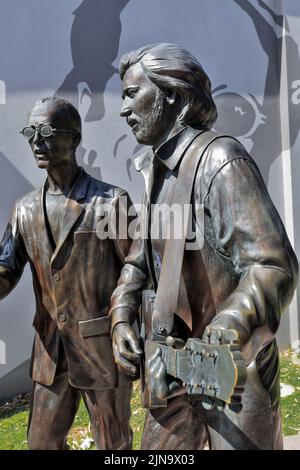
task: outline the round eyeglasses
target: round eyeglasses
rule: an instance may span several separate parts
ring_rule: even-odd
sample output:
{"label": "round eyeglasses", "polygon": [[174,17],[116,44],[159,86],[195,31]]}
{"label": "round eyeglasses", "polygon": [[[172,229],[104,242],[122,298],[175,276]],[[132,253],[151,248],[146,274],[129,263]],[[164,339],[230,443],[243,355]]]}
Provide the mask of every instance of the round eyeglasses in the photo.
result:
{"label": "round eyeglasses", "polygon": [[57,132],[64,132],[78,134],[78,132],[74,130],[66,129],[58,129],[54,128],[50,125],[41,125],[38,127],[28,126],[23,128],[20,132],[28,141],[34,137],[36,132],[37,132],[44,138],[48,138],[55,134]]}

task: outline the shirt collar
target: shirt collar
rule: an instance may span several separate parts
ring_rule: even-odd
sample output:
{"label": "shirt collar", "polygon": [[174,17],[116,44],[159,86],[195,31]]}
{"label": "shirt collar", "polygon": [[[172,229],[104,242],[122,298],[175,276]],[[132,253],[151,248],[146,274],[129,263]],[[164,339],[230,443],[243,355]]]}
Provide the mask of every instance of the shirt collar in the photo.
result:
{"label": "shirt collar", "polygon": [[148,149],[148,150],[134,159],[134,163],[136,170],[140,172],[141,171],[146,167],[152,164],[154,157],[154,155],[151,149]]}
{"label": "shirt collar", "polygon": [[200,130],[189,127],[185,127],[178,132],[169,139],[160,145],[154,153],[157,158],[169,169],[173,171],[178,164],[182,156],[187,148],[195,137],[197,135],[202,131]]}
{"label": "shirt collar", "polygon": [[[90,182],[91,182],[91,176],[85,172],[85,170],[81,167],[79,167],[79,173],[77,176],[72,188],[68,197],[77,201],[84,199],[86,197]],[[48,177],[47,177],[44,183],[43,189],[44,193],[49,184],[48,181]]]}
{"label": "shirt collar", "polygon": [[166,141],[159,146],[157,150],[152,149],[152,150],[149,149],[141,155],[135,158],[134,162],[136,170],[140,171],[153,163],[155,156],[169,169],[173,171],[177,165],[185,151],[192,141],[202,130],[186,127],[179,131]]}

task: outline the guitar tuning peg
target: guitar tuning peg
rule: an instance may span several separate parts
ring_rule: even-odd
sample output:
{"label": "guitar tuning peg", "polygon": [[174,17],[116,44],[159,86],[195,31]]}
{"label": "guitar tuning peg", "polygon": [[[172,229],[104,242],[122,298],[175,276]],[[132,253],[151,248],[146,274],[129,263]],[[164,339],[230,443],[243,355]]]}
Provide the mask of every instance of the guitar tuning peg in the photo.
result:
{"label": "guitar tuning peg", "polygon": [[207,397],[205,397],[202,401],[202,405],[205,410],[209,411],[214,409],[215,407],[215,401]]}
{"label": "guitar tuning peg", "polygon": [[218,400],[217,404],[216,406],[218,411],[221,412],[224,410],[226,403],[221,401],[222,400]]}
{"label": "guitar tuning peg", "polygon": [[225,330],[223,333],[223,341],[227,343],[232,344],[238,341],[238,336],[237,332],[233,329],[228,329],[230,330]]}

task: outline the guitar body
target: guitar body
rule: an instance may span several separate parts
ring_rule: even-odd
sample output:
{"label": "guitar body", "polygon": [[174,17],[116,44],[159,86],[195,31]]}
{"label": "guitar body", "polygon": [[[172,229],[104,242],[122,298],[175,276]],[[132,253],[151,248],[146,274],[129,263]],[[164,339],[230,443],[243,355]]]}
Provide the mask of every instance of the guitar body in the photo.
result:
{"label": "guitar body", "polygon": [[154,394],[150,390],[148,386],[148,380],[149,374],[147,365],[149,357],[155,353],[158,345],[164,345],[165,343],[166,337],[157,335],[152,331],[152,321],[153,307],[155,299],[155,292],[152,290],[144,290],[142,295],[141,318],[141,326],[140,335],[145,356],[144,361],[141,362],[141,388],[142,406],[147,409],[153,408],[166,407],[167,405],[167,400],[161,400]]}

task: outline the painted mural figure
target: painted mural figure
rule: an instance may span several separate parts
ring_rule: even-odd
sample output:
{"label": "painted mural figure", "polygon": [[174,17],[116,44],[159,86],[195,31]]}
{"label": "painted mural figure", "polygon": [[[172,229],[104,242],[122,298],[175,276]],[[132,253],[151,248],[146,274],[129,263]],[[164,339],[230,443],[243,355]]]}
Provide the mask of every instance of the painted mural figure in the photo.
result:
{"label": "painted mural figure", "polygon": [[[280,94],[280,81],[282,56],[281,58],[283,36],[286,43],[288,71],[288,96],[289,128],[290,132],[288,146],[292,148],[298,136],[300,127],[300,111],[299,88],[300,63],[299,50],[297,43],[290,33],[287,20],[284,16],[276,14],[266,3],[261,0],[257,1],[262,11],[247,0],[233,0],[251,19],[262,48],[268,60],[263,97],[261,102],[253,95],[226,91],[227,85],[221,85],[214,90],[213,95],[219,111],[218,120],[215,127],[217,131],[223,132],[227,131],[238,137],[252,154],[259,166],[265,181],[269,181],[271,165],[281,153],[283,144],[281,133],[277,130],[281,128],[280,118],[281,114],[279,102],[273,99]],[[272,18],[270,22],[261,14],[264,9],[267,13],[266,17]]]}
{"label": "painted mural figure", "polygon": [[[197,170],[192,197],[192,205],[203,207],[204,223],[196,209],[193,214],[193,222],[203,234],[203,244],[196,250],[184,252],[177,315],[172,326],[185,340],[187,336],[221,342],[229,328],[235,330],[241,350],[247,364],[247,380],[242,399],[242,411],[238,413],[228,407],[223,410],[216,408],[206,412],[197,400],[190,400],[187,394],[173,395],[168,385],[165,366],[161,357],[152,357],[150,365],[154,379],[154,390],[162,397],[168,397],[167,407],[147,411],[142,441],[142,449],[202,449],[207,441],[212,449],[282,449],[282,439],[279,400],[279,373],[278,352],[275,337],[282,313],[291,301],[297,282],[298,264],[282,223],[269,196],[258,168],[243,146],[233,137],[216,135],[216,139],[204,151]],[[154,218],[152,204],[170,203],[177,177],[188,148],[203,137],[216,120],[217,112],[211,93],[210,81],[197,59],[181,47],[171,44],[154,44],[126,54],[121,58],[120,72],[123,83],[123,106],[121,112],[139,143],[152,146],[153,150],[137,159],[136,167],[145,177],[145,203],[148,209],[144,219],[149,232],[158,234],[167,220]],[[142,298],[142,291],[151,284],[156,291],[159,282],[164,253],[165,240],[161,236],[137,237],[133,242],[117,287],[113,293],[111,310],[113,346],[116,362],[126,373],[134,375],[142,356],[140,344],[132,325],[137,317]],[[173,278],[170,271],[168,283],[163,287],[167,291]],[[164,330],[165,336],[173,332]]]}
{"label": "painted mural figure", "polygon": [[130,379],[119,372],[114,361],[110,335],[110,322],[107,315],[111,295],[116,285],[124,259],[128,252],[131,241],[127,235],[121,239],[117,234],[109,240],[99,237],[97,231],[98,212],[104,204],[114,207],[117,214],[127,214],[127,204],[131,204],[129,199],[123,202],[126,192],[112,185],[96,180],[77,165],[75,153],[81,138],[81,119],[75,107],[64,99],[54,97],[40,100],[33,107],[29,115],[28,126],[21,131],[29,143],[38,167],[47,171],[48,175],[43,188],[35,190],[16,201],[11,222],[7,226],[0,248],[0,299],[8,295],[18,283],[27,262],[31,266],[36,303],[36,314],[34,319],[35,335],[31,365],[31,377],[35,381],[28,428],[28,445],[30,449],[65,449],[67,437],[82,397],[90,417],[96,447],[100,449],[130,449],[132,444],[132,432],[129,424],[132,384]]}
{"label": "painted mural figure", "polygon": [[[113,64],[118,52],[121,29],[120,14],[130,0],[83,0],[79,7],[74,11],[74,20],[70,37],[73,67],[55,93],[67,99],[78,108],[85,96],[90,97],[90,106],[83,120],[87,122],[99,121],[105,116],[104,92],[108,81],[117,71]],[[77,159],[87,172],[98,179],[102,179],[101,168],[93,165],[98,155],[95,149],[89,150],[80,145],[77,152]]]}

